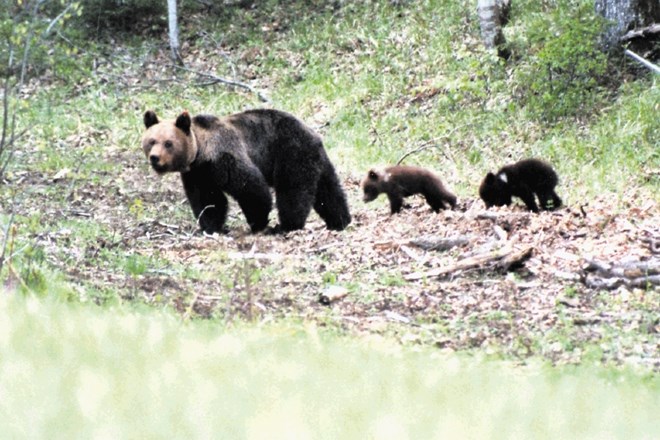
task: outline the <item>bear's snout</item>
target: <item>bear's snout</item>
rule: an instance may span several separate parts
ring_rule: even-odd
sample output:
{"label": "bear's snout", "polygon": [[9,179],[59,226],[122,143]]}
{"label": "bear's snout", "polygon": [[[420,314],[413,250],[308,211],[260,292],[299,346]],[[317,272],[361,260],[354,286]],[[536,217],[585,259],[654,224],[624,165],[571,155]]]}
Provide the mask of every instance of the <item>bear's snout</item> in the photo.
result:
{"label": "bear's snout", "polygon": [[149,157],[150,162],[152,166],[154,166],[158,165],[160,158],[159,156],[155,154],[151,154]]}

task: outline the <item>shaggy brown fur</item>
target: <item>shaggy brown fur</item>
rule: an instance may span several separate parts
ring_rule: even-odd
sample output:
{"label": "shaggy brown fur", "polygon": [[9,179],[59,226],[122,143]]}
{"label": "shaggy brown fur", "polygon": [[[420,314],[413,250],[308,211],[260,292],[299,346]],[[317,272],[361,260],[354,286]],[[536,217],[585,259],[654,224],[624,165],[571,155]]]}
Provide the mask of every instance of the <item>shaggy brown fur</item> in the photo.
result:
{"label": "shaggy brown fur", "polygon": [[420,194],[424,196],[427,202],[435,212],[447,208],[446,204],[453,208],[456,204],[456,196],[447,190],[438,176],[423,168],[408,166],[391,166],[381,170],[371,169],[363,180],[361,185],[364,194],[363,201],[368,202],[373,201],[382,193],[386,193],[389,200],[392,214],[400,212],[404,198],[416,194]]}
{"label": "shaggy brown fur", "polygon": [[142,148],[156,173],[179,172],[194,215],[204,231],[210,233],[223,231],[228,207],[226,193],[237,201],[253,232],[263,230],[268,225],[268,215],[272,208],[272,199],[269,187],[274,187],[279,219],[279,229],[285,231],[303,228],[313,206],[329,229],[342,230],[350,223],[351,218],[343,189],[318,135],[293,115],[277,110],[264,109],[247,111],[221,118],[207,115],[198,115],[193,118],[185,111],[174,120],[161,122],[153,111],[147,111],[144,116],[145,131],[142,140]]}

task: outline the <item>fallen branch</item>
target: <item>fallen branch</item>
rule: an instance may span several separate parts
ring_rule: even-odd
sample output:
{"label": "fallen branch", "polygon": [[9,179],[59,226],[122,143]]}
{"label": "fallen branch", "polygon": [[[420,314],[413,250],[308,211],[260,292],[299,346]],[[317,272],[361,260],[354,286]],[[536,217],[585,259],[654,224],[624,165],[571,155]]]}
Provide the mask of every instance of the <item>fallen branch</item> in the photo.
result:
{"label": "fallen branch", "polygon": [[413,154],[423,150],[430,147],[435,147],[436,145],[436,141],[437,140],[433,139],[423,143],[422,145],[416,148],[405,153],[396,163],[397,166],[401,164],[405,158],[406,159],[409,156]]}
{"label": "fallen branch", "polygon": [[171,64],[170,67],[178,69],[204,77],[211,79],[211,81],[199,85],[212,85],[218,83],[220,83],[240,88],[247,90],[252,93],[256,94],[261,102],[269,103],[270,101],[266,96],[256,89],[247,84],[240,82],[223,78],[213,74],[205,72],[201,72],[187,67]]}
{"label": "fallen branch", "polygon": [[[442,139],[449,139],[458,129],[464,127],[461,125],[454,128],[446,134],[424,142],[418,147],[405,153],[396,163],[396,165],[400,165],[407,157],[418,152],[431,147],[437,147],[437,142]],[[455,162],[454,157],[449,157],[447,158]]]}
{"label": "fallen branch", "polygon": [[529,247],[514,251],[507,255],[498,262],[496,266],[501,269],[507,272],[521,267],[527,259],[528,260],[532,255],[533,253],[533,247]]}
{"label": "fallen branch", "polygon": [[648,244],[649,250],[654,254],[660,254],[660,238],[653,238],[649,237],[649,238],[642,239],[641,241],[647,244]]}
{"label": "fallen branch", "polygon": [[627,49],[624,52],[624,53],[638,62],[655,73],[660,75],[660,67],[652,63],[646,59],[635,53]]}
{"label": "fallen branch", "polygon": [[594,260],[587,261],[587,263],[583,269],[586,272],[595,272],[602,276],[610,278],[615,277],[637,278],[638,277],[653,275],[660,275],[660,259],[653,259],[645,261],[639,261],[615,264],[611,264]]}
{"label": "fallen branch", "polygon": [[644,28],[631,30],[624,35],[620,37],[620,41],[623,42],[631,40],[637,38],[646,38],[652,35],[656,34],[660,34],[660,24],[653,24]]}
{"label": "fallen branch", "polygon": [[414,246],[426,251],[445,251],[457,246],[462,246],[470,242],[470,238],[466,236],[462,236],[451,238],[443,238],[435,236],[423,236],[418,238],[408,240],[404,239],[400,240],[390,240],[378,241],[373,243],[374,248],[382,250],[396,250],[408,246]]}
{"label": "fallen branch", "polygon": [[496,267],[507,270],[517,267],[532,255],[533,248],[518,249],[514,250],[510,244],[503,247],[492,251],[462,259],[454,264],[445,267],[437,268],[424,272],[417,272],[406,275],[404,279],[408,281],[412,281],[426,278],[437,277],[464,270],[484,266],[493,262],[499,262]]}

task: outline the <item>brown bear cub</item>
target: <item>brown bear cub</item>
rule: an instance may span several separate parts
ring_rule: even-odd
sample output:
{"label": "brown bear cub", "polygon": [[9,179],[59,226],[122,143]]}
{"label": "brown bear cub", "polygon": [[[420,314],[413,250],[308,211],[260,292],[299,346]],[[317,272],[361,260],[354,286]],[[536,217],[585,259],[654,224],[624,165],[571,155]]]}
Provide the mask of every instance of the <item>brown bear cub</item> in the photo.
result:
{"label": "brown bear cub", "polygon": [[382,193],[386,193],[389,200],[392,215],[401,211],[404,198],[416,194],[422,194],[435,213],[449,205],[453,208],[456,204],[456,196],[446,189],[438,176],[423,168],[399,165],[387,167],[383,170],[371,169],[361,184],[364,195],[363,200],[367,202],[373,201]]}
{"label": "brown bear cub", "polygon": [[537,195],[542,209],[547,210],[555,209],[561,206],[562,202],[555,192],[554,189],[558,181],[557,175],[550,164],[538,159],[525,159],[513,164],[502,167],[496,174],[489,172],[483,180],[479,189],[479,193],[487,208],[512,204],[512,195],[521,198],[528,209],[534,212],[540,212],[534,196]]}
{"label": "brown bear cub", "polygon": [[303,228],[312,206],[331,230],[342,230],[352,221],[345,195],[334,168],[327,155],[320,137],[296,117],[278,110],[262,109],[247,111],[221,118],[207,115],[198,115],[191,118],[187,111],[182,113],[175,120],[160,121],[153,111],[147,111],[144,116],[145,131],[142,140],[142,147],[153,169],[158,173],[179,172],[194,215],[203,231],[210,233],[223,231],[228,207],[227,193],[237,201],[254,233],[268,226],[268,216],[273,204],[269,186],[274,188],[279,220],[279,230],[288,231]]}

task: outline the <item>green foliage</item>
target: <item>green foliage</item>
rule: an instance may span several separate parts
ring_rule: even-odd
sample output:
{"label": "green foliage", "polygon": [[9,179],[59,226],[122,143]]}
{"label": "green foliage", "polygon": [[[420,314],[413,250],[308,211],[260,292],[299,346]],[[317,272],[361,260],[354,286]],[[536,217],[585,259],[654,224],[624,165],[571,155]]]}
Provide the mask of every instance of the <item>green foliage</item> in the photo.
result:
{"label": "green foliage", "polygon": [[79,22],[87,27],[87,31],[93,35],[104,35],[109,32],[122,31],[134,31],[146,28],[159,31],[166,29],[166,22],[167,5],[166,1],[156,0],[82,0],[82,12]]}
{"label": "green foliage", "polygon": [[127,273],[133,276],[143,275],[148,269],[148,259],[144,257],[139,255],[134,254],[128,256],[125,261],[125,269]]}
{"label": "green foliage", "polygon": [[549,14],[539,14],[529,28],[528,37],[530,47],[526,49],[529,53],[516,68],[515,76],[519,87],[518,92],[526,109],[533,115],[544,120],[552,121],[563,117],[582,116],[590,114],[596,104],[603,102],[607,91],[603,87],[611,76],[615,75],[607,70],[612,68],[599,42],[604,25],[603,19],[595,14],[592,2],[583,0],[561,0]]}
{"label": "green foliage", "polygon": [[[59,68],[65,69],[60,73],[67,75],[75,66],[74,58],[78,53],[79,47],[71,44],[67,37],[75,34],[75,29],[68,27],[69,22],[76,17],[80,16],[82,10],[80,2],[63,0],[59,1],[44,1],[30,0],[10,5],[8,0],[4,0],[5,5],[0,12],[0,72],[17,76],[22,69],[22,65],[25,60],[25,73],[29,76],[40,75],[50,69],[57,74]],[[57,38],[58,33],[63,38]]]}

